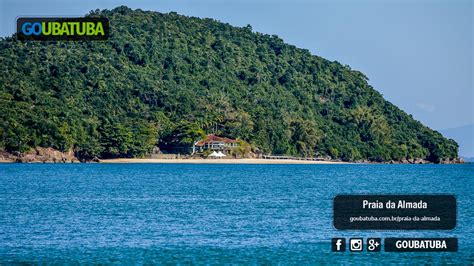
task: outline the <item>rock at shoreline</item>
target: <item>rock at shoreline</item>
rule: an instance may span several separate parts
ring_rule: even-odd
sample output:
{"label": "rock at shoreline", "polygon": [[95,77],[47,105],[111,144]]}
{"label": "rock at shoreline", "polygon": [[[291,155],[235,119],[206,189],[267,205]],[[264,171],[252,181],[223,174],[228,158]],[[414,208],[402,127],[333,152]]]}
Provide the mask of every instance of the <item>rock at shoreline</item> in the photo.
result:
{"label": "rock at shoreline", "polygon": [[52,148],[46,148],[38,147],[33,149],[26,153],[15,155],[8,156],[9,158],[17,162],[26,163],[34,162],[53,163],[76,163],[80,161],[75,157],[74,152],[70,150],[66,152],[62,152]]}
{"label": "rock at shoreline", "polygon": [[464,163],[464,159],[462,158],[455,158],[453,159],[446,159],[441,161],[440,163],[443,164],[462,164]]}

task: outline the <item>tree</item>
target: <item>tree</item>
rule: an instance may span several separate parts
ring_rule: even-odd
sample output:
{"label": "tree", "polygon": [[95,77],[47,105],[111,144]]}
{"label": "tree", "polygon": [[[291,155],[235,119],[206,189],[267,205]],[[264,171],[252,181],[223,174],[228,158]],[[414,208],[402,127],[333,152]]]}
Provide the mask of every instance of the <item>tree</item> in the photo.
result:
{"label": "tree", "polygon": [[102,156],[106,158],[111,157],[130,157],[131,155],[129,152],[131,147],[133,146],[132,139],[133,133],[129,128],[122,124],[106,124],[101,131],[101,144],[104,148]]}
{"label": "tree", "polygon": [[298,153],[306,157],[313,157],[316,149],[316,145],[321,138],[321,132],[317,130],[314,122],[305,120],[298,120],[291,123],[292,138],[292,142],[296,145]]}

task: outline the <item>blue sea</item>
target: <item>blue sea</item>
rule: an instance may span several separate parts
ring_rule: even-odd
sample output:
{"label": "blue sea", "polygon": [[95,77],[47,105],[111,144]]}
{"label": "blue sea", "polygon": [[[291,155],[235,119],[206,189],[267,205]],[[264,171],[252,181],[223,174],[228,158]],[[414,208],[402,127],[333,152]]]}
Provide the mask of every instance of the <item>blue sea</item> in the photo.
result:
{"label": "blue sea", "polygon": [[[0,263],[162,264],[379,264],[383,263],[422,264],[461,264],[472,265],[474,261],[474,196],[474,164],[456,165],[198,165],[176,164],[0,164]],[[332,199],[338,194],[376,194],[380,193],[399,194],[433,193],[457,195],[458,219],[456,229],[449,231],[336,231],[332,225]],[[458,237],[460,251],[453,253],[350,253],[332,253],[330,241],[334,237]]]}

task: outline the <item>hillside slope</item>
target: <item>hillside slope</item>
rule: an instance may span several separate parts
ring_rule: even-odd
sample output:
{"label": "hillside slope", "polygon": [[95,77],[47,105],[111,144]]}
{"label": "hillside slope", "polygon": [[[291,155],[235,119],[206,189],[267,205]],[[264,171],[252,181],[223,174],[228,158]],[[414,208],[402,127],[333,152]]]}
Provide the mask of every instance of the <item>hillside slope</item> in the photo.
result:
{"label": "hillside slope", "polygon": [[0,40],[0,150],[24,152],[33,147],[52,147],[64,151],[73,149],[79,158],[93,158],[132,157],[144,155],[155,146],[179,145],[186,147],[205,133],[215,133],[248,141],[266,153],[305,156],[325,155],[346,160],[398,161],[413,158],[423,158],[434,162],[457,157],[457,144],[425,126],[387,101],[367,83],[367,79],[363,74],[337,62],[332,62],[285,43],[277,37],[253,32],[250,26],[238,28],[212,20],[182,16],[175,13],[164,14],[119,7],[113,10],[95,10],[88,16],[107,16],[111,22],[111,39],[103,42],[20,42],[11,37]]}

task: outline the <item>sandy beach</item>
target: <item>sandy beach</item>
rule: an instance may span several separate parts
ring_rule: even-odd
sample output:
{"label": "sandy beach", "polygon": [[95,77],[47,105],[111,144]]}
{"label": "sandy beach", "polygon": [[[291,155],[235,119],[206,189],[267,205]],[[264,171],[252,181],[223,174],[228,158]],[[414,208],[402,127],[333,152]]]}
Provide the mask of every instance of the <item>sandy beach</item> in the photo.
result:
{"label": "sandy beach", "polygon": [[157,163],[184,164],[348,164],[345,162],[321,161],[290,160],[284,159],[134,159],[136,158],[128,159],[123,159],[114,159],[100,160],[101,163]]}

